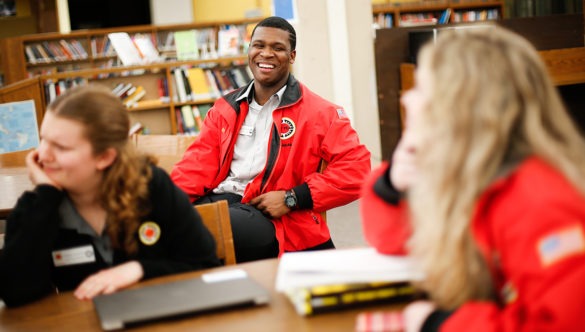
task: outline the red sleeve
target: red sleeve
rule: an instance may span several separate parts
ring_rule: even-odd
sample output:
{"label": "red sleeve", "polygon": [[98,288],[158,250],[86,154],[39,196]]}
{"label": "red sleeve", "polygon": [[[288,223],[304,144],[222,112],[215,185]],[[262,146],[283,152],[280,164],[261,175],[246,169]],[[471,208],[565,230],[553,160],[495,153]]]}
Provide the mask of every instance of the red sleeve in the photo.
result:
{"label": "red sleeve", "polygon": [[329,163],[323,173],[310,173],[303,179],[309,186],[313,203],[313,210],[318,211],[325,211],[352,202],[359,198],[361,187],[371,170],[370,153],[364,145],[360,143],[357,133],[347,118],[333,119],[320,145],[320,155]]}
{"label": "red sleeve", "polygon": [[583,331],[585,327],[585,254],[584,227],[585,223],[585,201],[581,197],[548,187],[554,193],[545,200],[523,201],[517,197],[504,196],[497,199],[508,203],[492,207],[487,218],[492,230],[494,253],[500,257],[497,268],[502,276],[506,292],[500,292],[505,305],[501,306],[487,302],[472,302],[464,304],[445,322],[441,331]]}
{"label": "red sleeve", "polygon": [[404,201],[399,202],[397,206],[387,202],[377,195],[373,189],[376,182],[381,176],[387,176],[388,164],[384,163],[372,172],[362,189],[362,194],[360,202],[360,210],[364,234],[368,243],[382,253],[387,254],[406,254],[405,245],[411,234],[411,227],[407,216],[408,212],[408,208]]}

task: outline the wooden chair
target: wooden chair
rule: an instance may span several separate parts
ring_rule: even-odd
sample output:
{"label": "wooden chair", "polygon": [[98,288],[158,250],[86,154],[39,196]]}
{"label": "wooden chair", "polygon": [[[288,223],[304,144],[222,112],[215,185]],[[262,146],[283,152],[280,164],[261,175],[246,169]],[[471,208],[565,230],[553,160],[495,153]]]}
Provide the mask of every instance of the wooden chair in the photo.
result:
{"label": "wooden chair", "polygon": [[232,232],[230,220],[228,204],[226,200],[218,201],[217,202],[197,205],[195,205],[195,208],[201,217],[205,225],[209,230],[216,242],[217,250],[217,256],[223,261],[225,265],[232,265],[236,264],[235,252]]}
{"label": "wooden chair", "polygon": [[158,160],[158,165],[169,173],[170,173],[175,163],[177,163],[182,157],[185,151],[191,144],[195,140],[196,136],[172,135],[136,135],[132,138],[138,151],[154,155]]}

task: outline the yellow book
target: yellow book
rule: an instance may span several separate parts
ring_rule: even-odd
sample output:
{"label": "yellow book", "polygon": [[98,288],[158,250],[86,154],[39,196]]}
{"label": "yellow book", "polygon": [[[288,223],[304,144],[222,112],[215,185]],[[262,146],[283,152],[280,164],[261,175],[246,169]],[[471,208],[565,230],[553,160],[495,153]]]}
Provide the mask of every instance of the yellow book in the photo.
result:
{"label": "yellow book", "polygon": [[203,69],[199,67],[194,67],[186,70],[189,83],[190,84],[194,100],[208,99],[212,98],[211,90],[207,81],[206,75]]}
{"label": "yellow book", "polygon": [[418,294],[416,289],[408,282],[378,282],[374,283],[340,284],[308,287],[294,289],[286,292],[287,296],[294,306],[298,314],[305,316],[359,306],[377,303],[405,303],[413,300]]}

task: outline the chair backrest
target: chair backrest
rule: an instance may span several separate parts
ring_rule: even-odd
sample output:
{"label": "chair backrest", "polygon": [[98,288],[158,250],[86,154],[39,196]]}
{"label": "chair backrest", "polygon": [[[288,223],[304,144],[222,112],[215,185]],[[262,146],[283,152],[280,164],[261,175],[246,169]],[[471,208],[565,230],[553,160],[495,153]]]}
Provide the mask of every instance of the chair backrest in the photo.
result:
{"label": "chair backrest", "polygon": [[135,135],[134,140],[137,150],[141,152],[148,153],[155,156],[158,160],[158,165],[169,173],[170,173],[175,163],[177,163],[182,157],[185,151],[191,144],[195,140],[196,136],[175,135]]}
{"label": "chair backrest", "polygon": [[204,224],[209,230],[216,242],[217,250],[217,256],[223,261],[225,265],[232,265],[236,264],[235,253],[232,231],[230,220],[228,204],[226,200],[218,201],[217,202],[197,205],[195,207],[202,219]]}

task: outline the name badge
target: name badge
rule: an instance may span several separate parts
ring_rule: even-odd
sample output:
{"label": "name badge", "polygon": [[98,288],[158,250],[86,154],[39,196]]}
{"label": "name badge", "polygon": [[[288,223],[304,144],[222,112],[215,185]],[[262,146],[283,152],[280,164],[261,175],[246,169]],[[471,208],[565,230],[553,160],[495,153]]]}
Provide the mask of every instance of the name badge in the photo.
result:
{"label": "name badge", "polygon": [[253,126],[249,126],[243,125],[240,131],[240,135],[247,136],[252,136],[254,132],[254,128]]}
{"label": "name badge", "polygon": [[89,245],[84,246],[76,247],[73,248],[53,251],[52,254],[54,264],[56,267],[72,265],[87,263],[95,262],[96,260],[94,251],[93,246]]}

